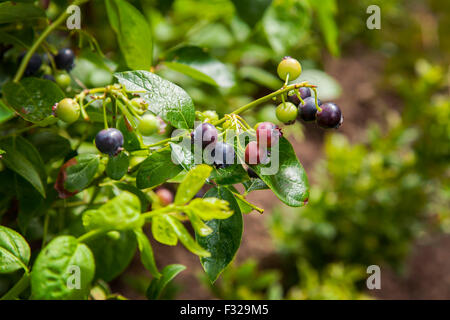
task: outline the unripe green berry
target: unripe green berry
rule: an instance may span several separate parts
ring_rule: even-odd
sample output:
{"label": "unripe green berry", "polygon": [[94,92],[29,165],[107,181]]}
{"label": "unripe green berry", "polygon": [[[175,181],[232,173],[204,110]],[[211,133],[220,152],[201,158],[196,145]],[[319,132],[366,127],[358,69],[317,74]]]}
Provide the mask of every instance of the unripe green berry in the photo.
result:
{"label": "unripe green berry", "polygon": [[159,121],[156,116],[155,116],[151,114],[145,114],[141,119],[141,120],[138,126],[138,129],[141,134],[145,136],[149,136],[159,131]]}
{"label": "unripe green berry", "polygon": [[277,72],[279,76],[282,80],[286,80],[288,73],[289,75],[289,80],[291,81],[297,79],[300,75],[302,71],[302,69],[301,65],[298,60],[295,59],[290,57],[284,57],[280,63],[279,64],[277,70]]}
{"label": "unripe green berry", "polygon": [[65,73],[60,73],[56,75],[55,78],[56,83],[62,88],[65,89],[71,84],[71,79],[69,75]]}
{"label": "unripe green berry", "polygon": [[55,111],[55,115],[61,120],[67,123],[72,123],[76,121],[79,117],[80,115],[80,107],[76,100],[69,98],[65,98],[58,103],[54,111]]}
{"label": "unripe green berry", "polygon": [[276,109],[276,115],[279,121],[280,121],[286,124],[290,124],[294,122],[298,114],[298,110],[297,108],[294,104],[290,102],[285,102],[287,103],[281,103]]}

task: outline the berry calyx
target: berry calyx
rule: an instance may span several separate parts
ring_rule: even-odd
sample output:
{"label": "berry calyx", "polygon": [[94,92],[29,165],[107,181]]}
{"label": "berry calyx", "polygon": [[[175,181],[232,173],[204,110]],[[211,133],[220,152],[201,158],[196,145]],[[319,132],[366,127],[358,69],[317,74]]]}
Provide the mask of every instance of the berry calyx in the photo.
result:
{"label": "berry calyx", "polygon": [[66,98],[62,100],[61,100],[56,106],[54,110],[56,117],[65,122],[70,124],[71,123],[75,122],[79,118],[80,114],[80,107],[76,100],[70,98]]}
{"label": "berry calyx", "polygon": [[145,99],[138,97],[131,99],[131,103],[133,107],[137,110],[142,111],[146,111],[148,106],[148,104],[145,100]]}
{"label": "berry calyx", "polygon": [[[40,55],[36,53],[34,53],[29,60],[24,72],[24,75],[27,76],[35,75],[39,70],[41,67],[42,63],[42,59]],[[25,52],[19,56],[19,62],[21,62],[25,55]]]}
{"label": "berry calyx", "polygon": [[285,56],[279,64],[277,68],[277,72],[280,78],[285,81],[287,78],[288,73],[289,75],[289,80],[291,81],[296,79],[300,76],[302,69],[301,65],[298,60],[288,56]]}
{"label": "berry calyx", "polygon": [[332,103],[326,103],[322,105],[321,106],[321,111],[317,112],[316,116],[316,120],[318,125],[324,128],[339,128],[343,121],[343,117],[340,109],[336,104]]}
{"label": "berry calyx", "polygon": [[276,115],[278,120],[286,124],[291,124],[296,121],[295,120],[298,114],[298,110],[296,106],[293,103],[289,102],[284,102],[286,103],[281,103],[276,109]]}
{"label": "berry calyx", "polygon": [[113,156],[117,155],[122,149],[123,144],[124,140],[122,133],[118,129],[112,128],[107,128],[109,129],[104,129],[97,133],[95,140],[95,144],[98,150],[103,153],[108,155]]}
{"label": "berry calyx", "polygon": [[69,75],[65,73],[59,73],[61,74],[57,74],[55,78],[55,81],[60,87],[64,89],[68,87],[70,84],[71,83],[71,79]]}
{"label": "berry calyx", "polygon": [[224,168],[235,163],[235,152],[233,147],[229,144],[222,142],[217,142],[214,149],[211,154],[213,157],[214,161],[214,165],[218,168]]}
{"label": "berry calyx", "polygon": [[151,114],[145,114],[141,119],[138,126],[138,129],[141,134],[145,136],[149,136],[159,131],[159,121],[157,117]]}
{"label": "berry calyx", "polygon": [[194,129],[195,130],[191,133],[192,143],[197,143],[201,144],[204,149],[207,146],[212,143],[212,144],[216,143],[218,137],[218,133],[216,127],[213,125],[209,123],[202,123]]}
{"label": "berry calyx", "polygon": [[247,144],[247,145],[245,149],[245,162],[248,164],[254,165],[259,164],[264,160],[266,159],[264,150],[261,149],[256,141],[252,141]]}
{"label": "berry calyx", "polygon": [[256,135],[257,141],[259,146],[271,147],[271,146],[276,144],[279,140],[279,139],[282,135],[281,129],[276,125],[270,122],[261,122],[263,123],[259,123],[256,129]]}
{"label": "berry calyx", "polygon": [[[299,87],[299,92],[300,96],[303,100],[311,96],[311,92],[310,88],[306,87],[301,87],[300,89]],[[293,103],[297,106],[299,106],[301,102],[298,96],[295,92],[291,92],[293,93],[290,95],[288,95],[288,100]]]}
{"label": "berry calyx", "polygon": [[[299,119],[300,119],[306,122],[312,121],[316,120],[316,116],[317,110],[314,97],[309,97],[305,99],[304,98],[304,103],[299,105],[299,115],[298,113]],[[320,107],[321,103],[320,100],[318,98],[318,104]]]}
{"label": "berry calyx", "polygon": [[74,67],[74,63],[75,55],[73,51],[69,48],[64,48],[59,50],[57,55],[54,58],[55,64],[57,68],[57,69],[69,71]]}

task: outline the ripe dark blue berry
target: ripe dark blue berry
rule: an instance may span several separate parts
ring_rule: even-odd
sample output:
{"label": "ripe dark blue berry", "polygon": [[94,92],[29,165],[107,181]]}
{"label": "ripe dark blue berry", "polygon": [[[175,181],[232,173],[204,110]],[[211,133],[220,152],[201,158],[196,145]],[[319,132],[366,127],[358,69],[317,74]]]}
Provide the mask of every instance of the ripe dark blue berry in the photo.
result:
{"label": "ripe dark blue berry", "polygon": [[[36,53],[34,54],[33,54],[28,62],[28,63],[24,72],[24,75],[27,76],[35,75],[39,70],[42,64],[42,59],[40,55]],[[19,56],[19,63],[21,62],[25,55],[25,52]]]}
{"label": "ripe dark blue berry", "polygon": [[[311,96],[311,92],[310,88],[306,87],[300,87],[299,90],[300,96],[303,100]],[[288,95],[288,100],[293,103],[297,106],[299,106],[301,102],[296,93],[291,94],[293,95]]]}
{"label": "ripe dark blue berry", "polygon": [[316,120],[318,125],[324,128],[337,128],[341,125],[343,121],[343,117],[340,109],[336,104],[332,103],[326,103],[320,106],[322,111],[316,113]]}
{"label": "ripe dark blue berry", "polygon": [[194,129],[194,130],[191,134],[191,142],[194,143],[201,143],[202,147],[204,148],[210,144],[212,143],[212,144],[216,143],[218,137],[218,133],[216,127],[209,123],[202,123]]}
{"label": "ripe dark blue berry", "polygon": [[99,151],[103,153],[108,155],[113,156],[117,155],[122,149],[123,144],[124,140],[122,133],[117,129],[113,128],[109,128],[100,131],[96,136],[95,141],[96,146]]}
{"label": "ripe dark blue berry", "polygon": [[74,52],[72,50],[68,48],[64,48],[59,50],[57,55],[54,58],[55,64],[58,69],[70,71],[74,66],[74,62],[75,56]]}
{"label": "ripe dark blue berry", "polygon": [[224,168],[235,163],[235,152],[233,147],[229,144],[222,142],[217,142],[214,149],[211,154],[213,157],[214,161],[214,165],[218,168]]}
{"label": "ripe dark blue berry", "polygon": [[[317,110],[314,97],[307,97],[302,104],[299,105],[299,113],[298,115],[300,119],[306,122],[312,121],[316,120],[316,116]],[[318,99],[318,100],[318,104],[320,107],[321,103],[320,99]]]}

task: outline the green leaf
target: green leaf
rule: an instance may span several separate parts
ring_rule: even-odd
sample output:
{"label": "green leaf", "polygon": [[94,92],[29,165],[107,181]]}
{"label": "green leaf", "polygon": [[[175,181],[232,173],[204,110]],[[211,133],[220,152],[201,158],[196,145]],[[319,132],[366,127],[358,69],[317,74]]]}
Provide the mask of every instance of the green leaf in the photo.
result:
{"label": "green leaf", "polygon": [[129,265],[135,254],[137,246],[136,238],[133,231],[129,230],[130,231],[118,231],[119,237],[113,237],[108,234],[101,235],[88,240],[87,244],[94,254],[96,267],[96,272],[95,277],[96,279],[100,278],[107,282],[111,281],[121,274]]}
{"label": "green leaf", "polygon": [[204,164],[198,165],[190,170],[183,181],[179,186],[175,197],[174,204],[181,205],[185,204],[193,198],[204,185],[212,170],[212,167]]}
{"label": "green leaf", "polygon": [[178,238],[188,250],[197,255],[202,257],[206,257],[210,256],[210,253],[204,249],[194,240],[186,229],[180,221],[173,217],[168,215],[162,215],[161,217],[165,219],[171,227]]}
{"label": "green leaf", "polygon": [[269,189],[265,182],[258,178],[254,178],[250,180],[244,182],[243,185],[247,193],[248,193],[252,191]]}
{"label": "green leaf", "polygon": [[152,233],[154,238],[159,242],[167,245],[174,246],[177,244],[178,240],[177,236],[168,220],[162,216],[157,215],[157,216],[152,217],[151,223]]}
{"label": "green leaf", "polygon": [[30,248],[27,242],[20,234],[13,230],[3,226],[0,226],[0,274],[9,273],[22,269],[29,270],[27,268],[30,258]]}
{"label": "green leaf", "polygon": [[196,213],[200,218],[204,220],[219,219],[227,219],[233,214],[233,210],[231,210],[227,201],[223,200],[213,197],[207,197],[203,198],[197,198],[191,201],[187,207],[190,210]]}
{"label": "green leaf", "polygon": [[87,230],[101,229],[106,230],[122,230],[139,228],[143,225],[144,221],[140,214],[141,211],[139,198],[133,194],[128,192],[122,192],[117,196],[101,206],[97,209],[88,210],[83,213],[83,224]]}
{"label": "green leaf", "polygon": [[243,221],[240,209],[232,193],[227,189],[223,187],[217,187],[209,190],[205,195],[206,198],[213,197],[227,201],[230,207],[235,213],[227,219],[216,219],[208,221],[207,224],[213,231],[209,236],[204,237],[196,236],[198,242],[211,253],[211,257],[203,257],[200,259],[203,267],[211,282],[215,282],[219,275],[228,265],[233,259],[241,243],[243,228]]}
{"label": "green leaf", "polygon": [[3,102],[4,101],[0,100],[0,124],[14,117],[14,112],[9,109]]}
{"label": "green leaf", "polygon": [[128,71],[130,72],[115,73],[114,75],[121,84],[125,85],[128,90],[133,91],[147,91],[142,97],[149,103],[149,110],[159,116],[164,120],[170,122],[171,125],[177,128],[186,129],[192,128],[194,123],[195,115],[194,105],[192,100],[184,90],[178,86],[148,71]]}
{"label": "green leaf", "polygon": [[197,234],[201,236],[206,236],[212,233],[214,231],[206,225],[199,216],[197,213],[192,210],[187,209],[185,212],[188,217],[195,232]]}
{"label": "green leaf", "polygon": [[57,121],[52,115],[52,106],[64,98],[64,94],[57,84],[51,81],[29,77],[23,79],[18,83],[10,81],[4,84],[2,88],[5,102],[12,108],[22,117],[26,120],[35,123],[42,123],[42,126],[50,121]]}
{"label": "green leaf", "polygon": [[19,21],[22,22],[29,20],[32,20],[45,17],[45,11],[31,3],[22,3],[4,2],[0,4],[0,24],[15,22]]}
{"label": "green leaf", "polygon": [[321,31],[325,39],[325,42],[329,51],[335,56],[339,55],[338,36],[338,28],[335,20],[335,16],[337,12],[337,5],[336,0],[323,0],[319,2],[317,1],[309,1],[314,8],[317,15],[318,20]]}
{"label": "green leaf", "polygon": [[183,265],[177,264],[167,265],[167,266],[163,268],[161,278],[157,279],[152,279],[152,280],[146,292],[146,297],[150,300],[158,300],[167,285],[181,272],[187,268]]}
{"label": "green leaf", "polygon": [[[36,259],[31,274],[31,290],[33,299],[65,300],[86,299],[90,289],[90,284],[94,277],[95,269],[94,257],[90,249],[84,244],[79,242],[72,236],[59,236],[51,241],[40,253]],[[76,279],[79,279],[79,288],[70,285],[77,285]]]}
{"label": "green leaf", "polygon": [[109,157],[108,163],[106,169],[106,173],[108,177],[114,180],[119,180],[127,173],[129,164],[129,159],[128,155],[124,152],[120,152],[117,156]]}
{"label": "green leaf", "polygon": [[322,101],[327,101],[334,100],[340,97],[342,92],[342,89],[338,82],[332,77],[323,71],[314,69],[304,70],[298,79],[292,82],[290,82],[291,84],[296,83],[300,83],[304,81],[308,81],[317,85],[317,89],[318,95]]}
{"label": "green leaf", "polygon": [[64,158],[67,154],[71,152],[71,146],[69,140],[51,131],[41,131],[30,136],[30,142],[39,150],[43,160],[46,163],[52,160],[60,159]]}
{"label": "green leaf", "polygon": [[266,87],[272,90],[278,90],[283,84],[280,79],[273,74],[261,68],[256,67],[252,66],[244,66],[239,69],[239,73],[242,78],[247,78],[253,81],[258,84]]}
{"label": "green leaf", "polygon": [[268,9],[263,19],[262,25],[268,41],[275,52],[279,55],[287,54],[291,48],[297,46],[306,40],[309,35],[308,33],[310,29],[311,21],[311,13],[309,9],[309,5],[303,1],[277,1]]}
{"label": "green leaf", "polygon": [[111,26],[117,35],[118,43],[125,61],[128,67],[135,70],[143,69],[144,70],[149,70],[152,65],[152,58],[153,54],[151,29],[145,17],[132,5],[126,1],[122,0],[115,0],[106,2],[107,11]]}
{"label": "green leaf", "polygon": [[234,85],[233,75],[224,64],[199,47],[191,46],[185,46],[169,52],[164,63],[167,67],[191,77],[195,79],[212,85],[224,87],[230,87]]}
{"label": "green leaf", "polygon": [[128,128],[123,117],[121,117],[118,124],[118,128],[122,133],[124,137],[124,144],[123,146],[125,150],[130,151],[135,151],[141,149],[141,144],[135,130],[131,126]]}
{"label": "green leaf", "polygon": [[141,164],[137,173],[136,179],[136,183],[137,187],[141,189],[153,187],[158,185],[162,183],[171,178],[175,177],[178,173],[182,171],[181,167],[173,163],[171,157],[171,152],[169,148],[154,152],[145,160]]}
{"label": "green leaf", "polygon": [[74,158],[76,159],[76,164],[68,167],[66,171],[67,176],[64,185],[65,189],[71,192],[81,191],[82,190],[89,186],[97,172],[100,163],[99,156],[94,154],[82,154]]}
{"label": "green leaf", "polygon": [[232,0],[233,3],[240,18],[244,20],[250,27],[254,27],[259,20],[261,20],[266,10],[272,2],[272,0]]}
{"label": "green leaf", "polygon": [[128,183],[120,182],[113,184],[121,190],[127,191],[135,195],[139,198],[141,206],[141,212],[146,212],[150,203],[152,202],[149,196],[133,185],[132,185]]}
{"label": "green leaf", "polygon": [[141,229],[135,229],[134,232],[136,236],[137,241],[140,252],[141,260],[145,268],[156,278],[160,278],[161,276],[156,265],[151,245],[147,237]]}
{"label": "green leaf", "polygon": [[309,195],[309,185],[306,173],[296,156],[295,152],[288,140],[284,137],[279,140],[279,167],[277,173],[273,175],[262,175],[261,170],[265,167],[270,167],[270,163],[266,165],[262,164],[250,166],[282,202],[290,206],[295,207],[303,206],[308,199]]}
{"label": "green leaf", "polygon": [[44,198],[46,195],[45,186],[47,178],[43,162],[37,150],[32,144],[22,137],[18,136],[18,137],[7,139],[0,141],[0,146],[6,153],[2,155],[2,159],[6,166],[17,173],[33,185],[34,189],[35,187]]}

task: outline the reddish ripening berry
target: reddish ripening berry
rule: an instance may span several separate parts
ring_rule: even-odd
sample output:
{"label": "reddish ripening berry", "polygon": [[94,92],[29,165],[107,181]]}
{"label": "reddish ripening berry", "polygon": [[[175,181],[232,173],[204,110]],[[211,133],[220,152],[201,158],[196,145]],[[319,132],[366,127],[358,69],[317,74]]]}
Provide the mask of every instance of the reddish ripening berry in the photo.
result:
{"label": "reddish ripening berry", "polygon": [[[299,92],[300,96],[303,100],[311,96],[311,92],[310,88],[306,87],[301,87],[300,89],[299,87]],[[288,95],[288,100],[297,106],[299,106],[301,102],[298,96],[294,91],[292,95]]]}
{"label": "reddish ripening berry", "polygon": [[258,145],[264,147],[271,147],[271,146],[276,144],[279,140],[279,139],[282,135],[281,129],[276,125],[270,122],[263,122],[259,124],[256,130],[256,134]]}
{"label": "reddish ripening berry", "polygon": [[266,158],[266,154],[265,149],[260,148],[257,142],[256,141],[252,141],[247,144],[245,151],[245,162],[248,164],[254,165],[259,164],[265,162]]}
{"label": "reddish ripening berry", "polygon": [[174,198],[174,197],[171,191],[165,188],[161,188],[156,191],[156,194],[158,197],[161,205],[166,206],[172,203]]}
{"label": "reddish ripening berry", "polygon": [[343,121],[343,117],[340,109],[336,104],[332,103],[326,103],[322,105],[320,106],[322,111],[317,112],[316,117],[317,121],[316,119],[318,125],[324,128],[339,128]]}
{"label": "reddish ripening berry", "polygon": [[124,138],[122,133],[118,129],[112,128],[102,130],[97,133],[95,140],[95,144],[98,150],[105,154],[112,156],[117,155],[121,151],[124,142]]}
{"label": "reddish ripening berry", "polygon": [[212,144],[216,143],[218,137],[218,133],[217,130],[214,125],[213,125],[209,123],[202,123],[194,129],[195,130],[191,133],[192,143],[201,143],[202,147],[204,148],[210,144]]}

